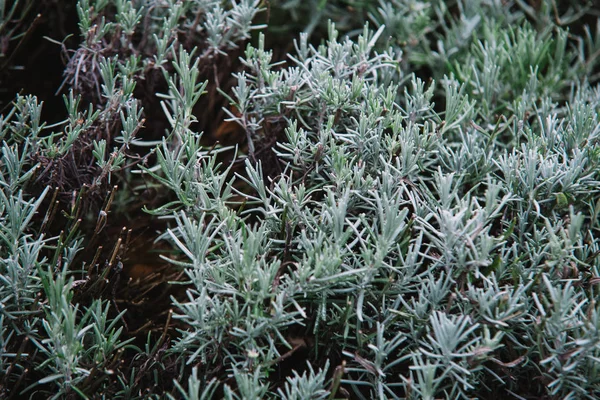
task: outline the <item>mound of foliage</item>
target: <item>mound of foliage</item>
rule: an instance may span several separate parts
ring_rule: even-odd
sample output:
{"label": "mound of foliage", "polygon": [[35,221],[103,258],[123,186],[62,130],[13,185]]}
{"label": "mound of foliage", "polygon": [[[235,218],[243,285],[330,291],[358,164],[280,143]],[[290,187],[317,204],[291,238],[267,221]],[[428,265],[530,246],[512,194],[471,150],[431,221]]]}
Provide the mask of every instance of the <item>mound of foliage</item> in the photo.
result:
{"label": "mound of foliage", "polygon": [[[46,103],[65,102],[60,121],[45,117],[43,101],[26,93],[14,93],[0,120],[0,398],[30,398],[341,399],[600,398],[600,306],[596,300],[600,275],[600,42],[599,9],[590,4],[551,0],[361,1],[80,0],[72,3],[78,44],[54,37],[51,45],[65,57],[64,73],[54,85],[61,95],[43,98]],[[53,9],[49,1],[19,0],[12,5],[0,4],[3,74],[8,76],[27,45],[36,8]]]}

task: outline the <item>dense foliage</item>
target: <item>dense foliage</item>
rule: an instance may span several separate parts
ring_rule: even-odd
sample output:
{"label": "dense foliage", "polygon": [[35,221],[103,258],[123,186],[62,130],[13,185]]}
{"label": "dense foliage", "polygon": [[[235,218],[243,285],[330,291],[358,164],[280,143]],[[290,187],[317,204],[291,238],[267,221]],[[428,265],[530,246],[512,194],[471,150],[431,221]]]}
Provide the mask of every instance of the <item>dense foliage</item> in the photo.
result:
{"label": "dense foliage", "polygon": [[[0,397],[248,399],[437,398],[599,398],[600,390],[600,306],[596,300],[600,275],[600,67],[600,11],[592,5],[548,0],[367,1],[141,0],[79,0],[76,5],[80,44],[72,50],[55,37],[68,59],[61,84],[66,117],[58,123],[44,122],[42,101],[32,95],[18,94],[0,120]],[[33,1],[21,0],[12,9],[0,2],[0,31],[7,43],[0,58],[18,51]]]}

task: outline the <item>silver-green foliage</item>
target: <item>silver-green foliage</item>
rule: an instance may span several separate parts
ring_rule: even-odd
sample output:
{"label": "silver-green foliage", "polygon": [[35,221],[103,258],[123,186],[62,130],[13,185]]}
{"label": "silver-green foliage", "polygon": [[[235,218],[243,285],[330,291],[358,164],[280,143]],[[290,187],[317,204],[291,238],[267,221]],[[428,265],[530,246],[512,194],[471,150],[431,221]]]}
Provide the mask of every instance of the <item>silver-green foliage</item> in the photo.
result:
{"label": "silver-green foliage", "polygon": [[[558,28],[536,32],[525,22],[515,27],[489,30],[470,48],[468,64],[458,65],[437,84],[412,77],[398,85],[399,53],[374,49],[382,29],[373,34],[366,30],[354,40],[342,39],[331,25],[327,42],[313,48],[302,34],[285,66],[274,64],[261,39],[257,47],[248,46],[230,101],[237,111],[229,116],[245,130],[249,141],[244,172],[231,177],[230,169],[218,168],[215,153],[199,150],[194,132],[183,130],[181,147],[159,149],[159,165],[167,185],[175,189],[176,226],[164,234],[181,250],[187,261],[172,261],[184,268],[191,284],[186,301],[175,301],[179,319],[187,323],[173,347],[191,363],[207,366],[224,364],[237,383],[237,396],[250,397],[267,394],[275,366],[303,347],[309,347],[312,362],[322,358],[346,360],[340,384],[358,398],[473,398],[499,390],[507,396],[529,390],[562,398],[595,398],[600,392],[597,375],[600,340],[596,324],[598,308],[595,298],[598,269],[599,151],[598,88],[571,71],[584,71],[585,58],[566,43],[566,32]],[[315,393],[337,389],[334,377],[325,381],[311,371],[306,381]],[[276,154],[280,169],[265,165],[264,151]],[[287,386],[268,395],[295,398]],[[312,342],[297,344],[294,331]],[[227,206],[244,198],[236,212]],[[283,120],[283,132],[273,132]],[[442,108],[433,102],[443,97]],[[223,390],[233,397],[229,384]]]}
{"label": "silver-green foliage", "polygon": [[[600,355],[599,307],[595,298],[599,280],[600,148],[600,93],[595,72],[599,35],[588,29],[575,41],[563,27],[580,16],[578,7],[559,15],[553,1],[542,1],[536,10],[523,1],[456,1],[452,10],[443,2],[380,2],[370,15],[378,28],[348,39],[329,24],[327,38],[317,47],[302,33],[285,64],[276,63],[261,36],[256,46],[247,46],[236,84],[227,95],[233,107],[225,112],[246,132],[247,148],[237,149],[245,170],[223,162],[218,150],[202,148],[193,110],[207,84],[197,80],[200,61],[225,53],[249,35],[259,2],[88,0],[79,2],[80,29],[85,43],[73,57],[67,83],[76,89],[87,86],[97,89],[97,107],[80,107],[76,94],[65,97],[69,116],[57,133],[47,134],[36,99],[22,96],[0,121],[2,145],[0,207],[0,369],[12,384],[22,375],[27,354],[4,351],[25,336],[45,359],[35,366],[45,376],[25,390],[51,384],[58,396],[81,392],[97,374],[108,376],[126,343],[121,339],[120,314],[111,320],[107,302],[99,300],[84,308],[73,303],[74,277],[70,266],[81,244],[76,217],[68,225],[66,237],[44,238],[29,225],[48,191],[33,200],[22,191],[37,169],[34,161],[24,155],[37,152],[52,160],[66,155],[82,134],[117,117],[123,129],[114,142],[122,145],[109,152],[109,140],[94,140],[92,154],[102,180],[122,167],[128,146],[149,144],[135,138],[143,117],[142,105],[133,95],[136,80],[153,70],[164,76],[167,91],[158,95],[171,129],[156,149],[156,164],[139,170],[174,192],[175,200],[153,212],[173,217],[172,228],[163,234],[182,254],[171,262],[185,271],[189,286],[185,298],[173,298],[180,329],[167,354],[182,357],[192,371],[186,383],[177,383],[171,395],[198,400],[219,394],[226,398],[331,398],[346,395],[358,398],[487,398],[494,392],[507,396],[549,395],[554,398],[597,398],[600,394],[598,374]],[[131,377],[116,373],[123,390],[114,396],[135,397],[134,368]],[[185,49],[180,31],[207,38],[206,48]],[[148,344],[140,353],[159,364],[157,348]],[[417,77],[418,68],[429,68],[436,81]],[[294,370],[283,379],[274,377],[287,362]],[[115,22],[101,14],[110,8]],[[302,363],[289,362],[302,353]],[[109,41],[114,52],[104,50]]]}
{"label": "silver-green foliage", "polygon": [[[11,393],[11,389],[24,393],[39,385],[52,384],[54,399],[78,391],[78,386],[90,376],[108,367],[113,366],[121,348],[128,343],[120,339],[123,327],[116,327],[121,317],[111,318],[109,312],[110,305],[107,301],[97,300],[83,310],[71,302],[75,282],[69,269],[77,252],[81,250],[82,241],[77,232],[78,222],[73,219],[68,225],[68,234],[57,237],[44,237],[33,222],[36,214],[41,212],[40,207],[50,190],[46,188],[37,198],[30,198],[23,190],[30,182],[39,165],[32,165],[29,152],[41,151],[45,143],[37,134],[41,128],[38,105],[33,97],[19,97],[12,111],[2,121],[3,152],[0,162],[0,371],[3,377],[2,386]],[[19,377],[30,373],[30,367],[42,372],[42,378],[29,387],[18,387]],[[11,348],[18,351],[9,352]]]}
{"label": "silver-green foliage", "polygon": [[[70,89],[64,98],[67,119],[48,127],[41,119],[42,105],[34,96],[17,96],[12,108],[0,117],[1,152],[0,157],[0,396],[94,397],[129,398],[143,397],[145,392],[140,389],[135,366],[121,370],[125,348],[138,353],[133,359],[154,357],[158,349],[147,343],[146,351],[129,345],[132,339],[124,338],[123,310],[116,310],[109,298],[86,301],[86,305],[79,305],[73,296],[84,292],[96,296],[106,277],[122,265],[113,264],[118,248],[117,244],[110,260],[87,266],[77,256],[91,239],[78,231],[83,219],[91,217],[81,211],[81,199],[85,191],[97,194],[116,180],[113,176],[118,173],[120,179],[131,172],[131,147],[156,145],[136,136],[143,125],[144,107],[134,95],[137,82],[153,71],[163,75],[170,88],[165,101],[173,100],[173,119],[184,119],[186,128],[195,120],[190,111],[205,87],[199,84],[189,92],[179,92],[181,86],[198,80],[191,69],[166,70],[163,65],[173,60],[187,62],[192,55],[180,49],[179,35],[186,32],[199,38],[209,37],[203,57],[211,57],[235,48],[255,27],[251,23],[258,10],[258,1],[223,2],[219,1],[158,1],[82,0],[77,4],[83,45],[73,56],[67,69],[65,85]],[[57,212],[59,188],[48,187],[38,190],[39,181],[61,182],[61,166],[73,162],[76,185],[59,190],[75,190],[70,206]],[[64,229],[57,237],[47,237],[48,224],[58,224],[53,218],[58,213],[67,220]],[[4,17],[11,18],[19,2],[12,9],[0,1],[0,31],[6,27]],[[108,210],[108,205],[98,213],[95,235],[104,227]],[[145,37],[141,42],[133,37],[141,34]],[[87,275],[96,268],[99,276]],[[38,191],[36,198],[29,193]]]}

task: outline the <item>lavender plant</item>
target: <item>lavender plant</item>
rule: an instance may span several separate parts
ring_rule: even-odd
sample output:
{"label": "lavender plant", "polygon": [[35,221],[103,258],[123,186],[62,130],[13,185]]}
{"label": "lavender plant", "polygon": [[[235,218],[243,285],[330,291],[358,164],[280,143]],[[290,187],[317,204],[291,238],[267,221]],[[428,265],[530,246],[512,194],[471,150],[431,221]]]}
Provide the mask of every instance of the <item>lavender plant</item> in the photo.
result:
{"label": "lavender plant", "polygon": [[[290,52],[282,60],[263,32],[252,37],[259,2],[80,0],[78,4],[82,46],[72,53],[65,75],[67,119],[55,126],[42,123],[37,99],[20,96],[0,121],[1,159],[0,369],[4,394],[131,398],[243,399],[248,398],[328,399],[339,398],[596,398],[600,396],[597,286],[600,224],[598,44],[600,36],[593,7],[553,1],[501,3],[497,1],[326,3],[315,11],[307,31],[323,26],[328,36],[316,43],[306,31],[291,41]],[[129,198],[139,196],[143,187],[163,194],[146,203],[147,221],[163,221],[155,243],[170,243],[171,251],[162,253],[172,287],[160,325],[151,319],[148,330],[131,328],[131,306],[148,301],[160,283],[126,283],[142,292],[135,302],[119,301],[120,276],[127,267],[128,233],[117,234],[109,250],[89,251],[115,220],[111,210],[141,207]],[[350,4],[368,13],[342,20],[343,33],[333,21],[321,26],[323,15],[334,16]],[[86,165],[83,191],[68,172],[72,165]],[[56,210],[63,209],[64,229],[47,236]],[[215,110],[216,98],[226,99],[223,109],[211,116],[200,109]],[[238,133],[233,142],[221,136],[225,126]],[[275,16],[294,2],[273,2]],[[235,50],[248,38],[244,53]],[[97,202],[86,203],[85,192]],[[115,183],[130,189],[111,189]]]}
{"label": "lavender plant", "polygon": [[[253,380],[252,391],[239,387],[240,396],[264,396],[264,386],[276,388],[273,365],[282,364],[304,349],[312,369],[328,359],[339,366],[328,382],[312,378],[313,388],[355,398],[487,398],[499,389],[508,397],[537,393],[572,398],[597,396],[594,361],[598,339],[585,339],[578,348],[575,327],[592,326],[594,284],[583,283],[593,278],[596,220],[598,122],[593,111],[599,104],[588,96],[597,91],[582,75],[595,55],[570,46],[563,30],[535,32],[523,17],[511,16],[521,25],[484,31],[461,65],[457,60],[438,85],[409,75],[407,82],[394,83],[403,67],[401,53],[375,50],[384,28],[342,41],[332,24],[327,42],[313,47],[302,34],[284,67],[274,62],[260,37],[258,47],[248,46],[243,63],[246,67],[228,99],[238,112],[228,114],[247,134],[247,148],[241,150],[246,169],[231,178],[230,168],[217,169],[216,154],[196,152],[192,134],[177,154],[163,146],[161,160],[182,158],[181,164],[159,163],[166,176],[187,170],[193,180],[182,184],[169,180],[177,194],[177,228],[164,234],[181,250],[187,261],[172,261],[185,268],[192,287],[185,302],[177,301],[180,318],[188,324],[174,346],[194,365],[226,365],[237,383]],[[236,212],[227,207],[238,195],[245,200]],[[586,120],[587,127],[573,143],[572,132]],[[562,319],[566,324],[550,333],[550,320]],[[226,348],[215,343],[222,337],[228,337]],[[272,396],[285,396],[280,388]],[[550,130],[552,145],[545,141]],[[433,104],[441,96],[442,107]]]}
{"label": "lavender plant", "polygon": [[[193,34],[184,44],[205,43],[204,58],[226,53],[249,37],[251,19],[258,10],[255,2],[240,2],[230,6],[216,2],[200,3],[162,2],[82,1],[78,3],[82,46],[71,55],[63,83],[66,118],[52,126],[42,121],[42,103],[32,96],[19,96],[0,120],[0,137],[2,141],[0,211],[0,280],[1,349],[0,354],[0,397],[45,396],[55,398],[92,397],[131,398],[163,395],[175,389],[172,376],[182,376],[176,364],[156,355],[166,336],[153,336],[151,328],[133,328],[127,310],[120,308],[134,299],[120,300],[131,285],[123,283],[133,230],[119,227],[116,236],[111,226],[120,225],[123,211],[145,183],[133,174],[133,166],[152,157],[154,143],[151,135],[143,135],[146,112],[140,93],[140,82],[160,76],[176,93],[180,85],[175,71],[161,66],[177,57],[173,49],[184,45],[180,40],[186,31]],[[188,117],[187,128],[193,121],[189,96],[178,99],[186,105],[184,115],[175,108],[175,118]],[[154,282],[146,283],[137,289],[146,293]],[[176,370],[163,377],[166,363]],[[145,346],[139,342],[140,332],[147,335]]]}

